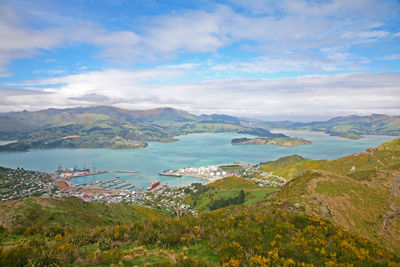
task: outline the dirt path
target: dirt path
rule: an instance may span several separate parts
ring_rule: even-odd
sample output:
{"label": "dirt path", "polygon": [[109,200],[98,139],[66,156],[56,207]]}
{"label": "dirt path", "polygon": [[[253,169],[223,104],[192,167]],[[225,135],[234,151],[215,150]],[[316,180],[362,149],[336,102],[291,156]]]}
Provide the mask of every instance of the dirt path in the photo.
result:
{"label": "dirt path", "polygon": [[392,192],[395,197],[399,197],[398,196],[397,188],[400,181],[400,175],[399,175],[396,180],[392,188]]}

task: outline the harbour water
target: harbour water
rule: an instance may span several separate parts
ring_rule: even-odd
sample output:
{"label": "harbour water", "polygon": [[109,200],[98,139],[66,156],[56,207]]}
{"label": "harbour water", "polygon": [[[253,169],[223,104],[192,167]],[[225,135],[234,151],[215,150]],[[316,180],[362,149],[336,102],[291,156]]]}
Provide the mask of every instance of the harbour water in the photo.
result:
{"label": "harbour water", "polygon": [[49,149],[33,149],[28,152],[0,152],[0,166],[15,168],[20,167],[27,169],[54,172],[58,165],[69,168],[76,166],[80,167],[84,164],[90,168],[94,162],[97,170],[135,170],[139,173],[111,173],[75,178],[69,181],[73,184],[88,184],[97,180],[108,180],[119,176],[121,180],[131,183],[139,188],[143,188],[155,181],[167,182],[171,186],[179,186],[189,184],[193,182],[205,182],[199,178],[187,177],[176,177],[158,176],[159,172],[168,169],[175,169],[194,166],[202,166],[237,162],[256,163],[274,160],[287,155],[297,154],[307,158],[316,159],[331,159],[341,157],[373,147],[395,138],[386,136],[368,136],[359,140],[351,140],[334,137],[322,133],[293,131],[280,131],[292,137],[302,137],[314,142],[310,145],[294,147],[287,147],[259,145],[231,145],[230,141],[234,138],[251,136],[233,133],[215,133],[195,134],[178,137],[181,141],[169,143],[150,142],[148,147],[139,149],[117,149],[93,148],[69,149],[65,148]]}

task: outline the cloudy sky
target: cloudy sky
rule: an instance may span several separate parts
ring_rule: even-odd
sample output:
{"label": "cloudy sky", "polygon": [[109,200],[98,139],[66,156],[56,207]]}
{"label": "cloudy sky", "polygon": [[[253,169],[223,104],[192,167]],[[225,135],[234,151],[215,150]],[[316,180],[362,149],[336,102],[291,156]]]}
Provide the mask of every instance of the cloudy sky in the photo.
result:
{"label": "cloudy sky", "polygon": [[110,105],[132,109],[143,109],[167,106],[186,110],[193,113],[223,113],[240,116],[270,119],[290,119],[325,118],[339,115],[380,113],[400,115],[400,1],[394,0],[249,0],[199,1],[115,0],[53,0],[0,1],[0,112],[96,105]]}

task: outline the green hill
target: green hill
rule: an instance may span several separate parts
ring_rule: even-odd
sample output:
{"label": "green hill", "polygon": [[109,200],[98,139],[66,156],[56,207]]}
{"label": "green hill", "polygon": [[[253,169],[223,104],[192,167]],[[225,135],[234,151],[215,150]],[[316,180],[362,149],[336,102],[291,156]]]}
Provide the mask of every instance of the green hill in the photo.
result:
{"label": "green hill", "polygon": [[362,137],[362,135],[381,135],[400,136],[400,116],[391,116],[379,114],[373,114],[369,116],[358,116],[354,115],[342,117],[336,117],[326,121],[322,121],[306,123],[288,122],[290,121],[280,122],[269,122],[263,123],[269,128],[291,129],[317,131],[322,131],[335,136],[344,137],[342,138],[358,139]]}
{"label": "green hill", "polygon": [[369,149],[364,152],[333,160],[315,161],[302,158],[298,156],[287,157],[274,162],[268,162],[263,165],[264,169],[293,180],[278,192],[276,196],[279,201],[289,201],[302,207],[307,214],[321,217],[341,226],[350,231],[361,234],[375,241],[392,248],[396,252],[400,252],[400,199],[392,194],[396,179],[400,173],[400,138],[387,142],[375,148]]}
{"label": "green hill", "polygon": [[230,177],[226,177],[206,185],[196,184],[196,187],[194,191],[187,190],[186,199],[186,203],[190,205],[195,210],[199,212],[208,211],[231,205],[245,204],[250,205],[264,200],[278,190],[274,188],[264,188],[260,187],[253,182],[240,177],[232,176]]}
{"label": "green hill", "polygon": [[[391,135],[400,135],[400,117],[381,115],[339,117],[323,122],[302,123],[288,122],[265,122],[217,114],[196,116],[185,111],[171,108],[161,108],[146,110],[130,110],[107,106],[99,106],[95,107],[88,107],[61,109],[50,109],[32,112],[25,111],[4,113],[0,113],[0,140],[19,140],[16,143],[0,146],[0,151],[24,151],[30,148],[72,147],[100,147],[123,148],[136,148],[146,146],[146,141],[157,141],[168,140],[172,141],[175,136],[193,133],[212,132],[235,132],[263,137],[281,137],[283,141],[286,136],[282,134],[272,134],[268,129],[273,128],[296,129],[319,131],[323,131],[333,135],[354,139],[360,138],[364,134]],[[73,135],[76,138],[65,138]]]}
{"label": "green hill", "polygon": [[196,116],[187,112],[170,108],[161,108],[135,111],[106,106],[95,107],[60,109],[50,109],[32,112],[27,111],[4,113],[0,114],[0,140],[19,140],[16,143],[0,146],[0,151],[24,151],[30,148],[77,147],[137,148],[147,146],[146,141],[172,141],[174,136],[193,133],[212,132],[242,132],[264,136],[272,134],[267,130],[251,126],[245,120],[225,115],[206,115]]}

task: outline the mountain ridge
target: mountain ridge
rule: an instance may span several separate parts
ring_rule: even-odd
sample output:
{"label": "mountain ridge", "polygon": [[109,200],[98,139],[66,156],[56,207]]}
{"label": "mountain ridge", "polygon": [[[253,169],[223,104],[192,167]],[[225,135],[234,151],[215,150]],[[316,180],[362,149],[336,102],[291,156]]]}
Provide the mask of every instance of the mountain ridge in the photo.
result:
{"label": "mountain ridge", "polygon": [[[25,151],[30,148],[75,147],[117,147],[132,148],[145,146],[147,141],[175,140],[174,137],[192,133],[215,132],[234,132],[262,137],[287,137],[282,134],[274,134],[269,131],[276,128],[294,130],[322,131],[331,135],[354,139],[362,138],[362,134],[389,135],[400,135],[400,116],[392,116],[377,114],[369,116],[357,116],[335,117],[330,120],[321,122],[301,123],[287,121],[279,122],[265,122],[254,119],[241,118],[223,114],[209,114],[195,115],[183,110],[166,107],[144,110],[132,110],[109,106],[93,106],[62,109],[51,108],[47,110],[0,113],[0,140],[18,140],[17,143],[0,146],[0,151]],[[71,135],[80,136],[72,140],[63,138]]]}

